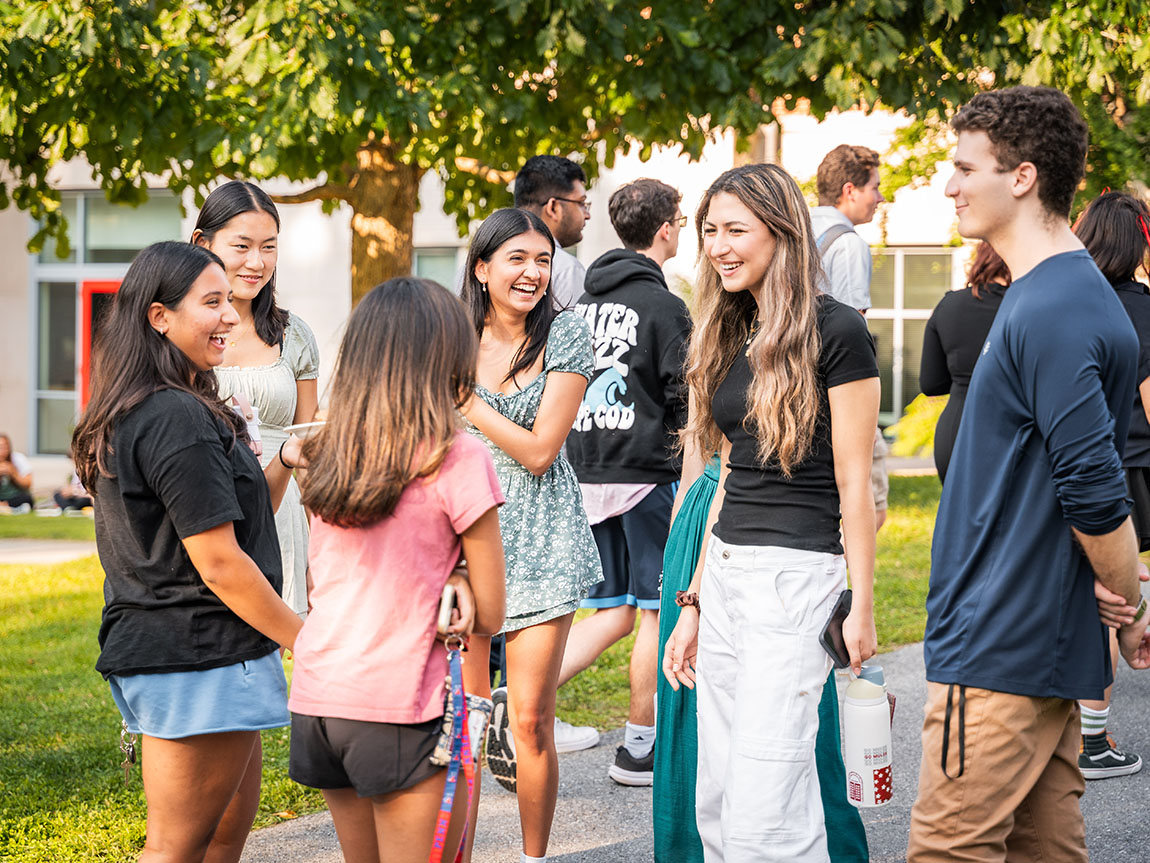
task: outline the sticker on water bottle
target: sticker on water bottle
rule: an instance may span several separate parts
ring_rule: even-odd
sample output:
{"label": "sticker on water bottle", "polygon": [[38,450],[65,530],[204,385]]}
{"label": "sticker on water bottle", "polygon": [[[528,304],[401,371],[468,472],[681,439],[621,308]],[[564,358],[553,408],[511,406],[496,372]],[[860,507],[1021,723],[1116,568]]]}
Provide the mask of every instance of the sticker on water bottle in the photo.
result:
{"label": "sticker on water bottle", "polygon": [[856,803],[861,803],[863,798],[861,775],[855,772],[851,772],[848,777],[848,799]]}

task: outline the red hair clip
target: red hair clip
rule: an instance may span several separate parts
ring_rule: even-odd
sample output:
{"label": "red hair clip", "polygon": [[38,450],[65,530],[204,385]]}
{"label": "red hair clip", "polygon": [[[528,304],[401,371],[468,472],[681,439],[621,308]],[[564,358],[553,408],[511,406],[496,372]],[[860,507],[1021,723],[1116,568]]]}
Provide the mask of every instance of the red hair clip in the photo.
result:
{"label": "red hair clip", "polygon": [[1148,247],[1150,247],[1150,230],[1148,230],[1147,224],[1143,216],[1140,214],[1138,218],[1140,226]]}

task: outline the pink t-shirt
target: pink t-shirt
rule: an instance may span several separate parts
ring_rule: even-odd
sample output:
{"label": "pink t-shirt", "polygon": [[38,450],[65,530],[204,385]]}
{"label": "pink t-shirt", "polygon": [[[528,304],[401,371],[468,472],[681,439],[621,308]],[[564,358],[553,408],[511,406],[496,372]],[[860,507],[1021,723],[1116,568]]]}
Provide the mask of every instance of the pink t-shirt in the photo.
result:
{"label": "pink t-shirt", "polygon": [[461,553],[460,535],[488,510],[505,502],[489,452],[480,440],[460,431],[437,474],[406,486],[393,515],[367,528],[339,528],[312,517],[309,556],[312,581],[311,610],[296,641],[290,710],[304,715],[403,724],[423,722],[442,715],[446,654],[443,644],[435,640],[435,625],[442,590]]}

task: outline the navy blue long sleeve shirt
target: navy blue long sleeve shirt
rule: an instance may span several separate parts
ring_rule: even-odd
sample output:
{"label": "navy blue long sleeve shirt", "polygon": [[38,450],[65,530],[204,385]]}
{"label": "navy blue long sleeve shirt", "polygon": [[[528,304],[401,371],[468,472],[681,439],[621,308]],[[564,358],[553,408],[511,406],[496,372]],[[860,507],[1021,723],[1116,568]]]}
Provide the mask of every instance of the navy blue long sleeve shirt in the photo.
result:
{"label": "navy blue long sleeve shirt", "polygon": [[1118,528],[1130,512],[1119,451],[1127,436],[1138,354],[1138,340],[1120,301],[1085,250],[1051,256],[1015,282],[1004,299],[975,368],[940,505],[933,543],[925,647],[927,679],[1029,696],[1099,700],[1112,678],[1107,641],[1093,595],[1093,569],[1072,536],[1071,526],[1088,535],[1101,535]]}

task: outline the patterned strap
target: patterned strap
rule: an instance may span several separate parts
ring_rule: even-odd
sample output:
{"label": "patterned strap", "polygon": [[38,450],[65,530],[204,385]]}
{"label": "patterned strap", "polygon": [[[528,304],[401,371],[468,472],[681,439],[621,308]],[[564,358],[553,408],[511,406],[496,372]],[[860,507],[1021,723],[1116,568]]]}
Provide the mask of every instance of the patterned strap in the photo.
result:
{"label": "patterned strap", "polygon": [[[462,680],[462,658],[459,648],[455,647],[448,650],[454,717],[453,716],[451,759],[449,765],[429,859],[429,863],[441,863],[445,846],[461,765],[467,782],[467,811],[463,814],[468,818],[473,797],[475,764],[472,757],[468,729],[466,700]],[[465,821],[454,863],[461,863],[469,824]]]}

